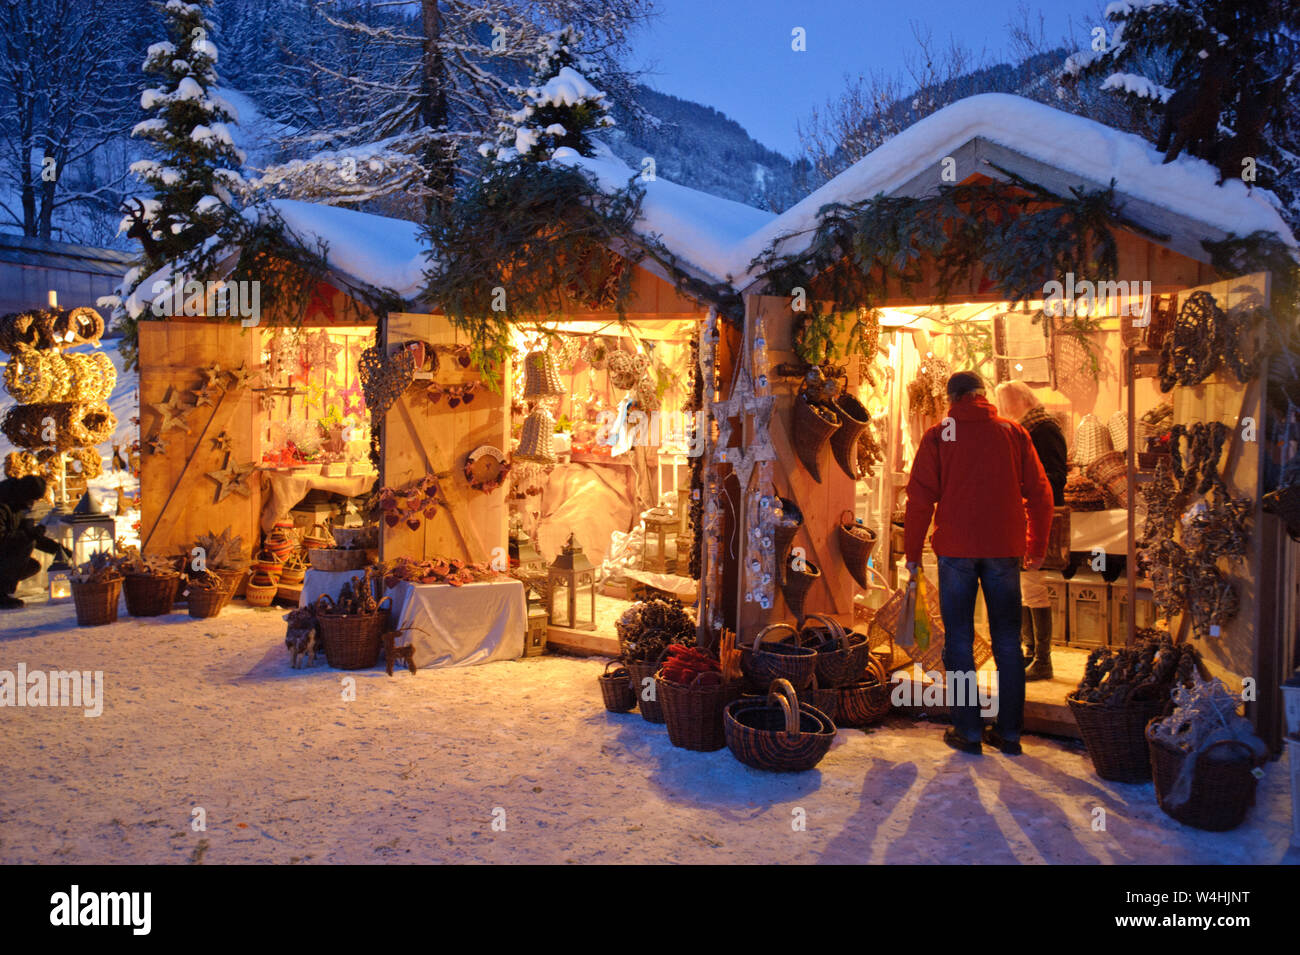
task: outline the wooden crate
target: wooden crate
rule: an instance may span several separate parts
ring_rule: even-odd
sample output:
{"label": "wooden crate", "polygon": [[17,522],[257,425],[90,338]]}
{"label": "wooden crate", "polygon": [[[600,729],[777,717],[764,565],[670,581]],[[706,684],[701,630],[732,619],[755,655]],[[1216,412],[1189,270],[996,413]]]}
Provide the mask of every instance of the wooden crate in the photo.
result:
{"label": "wooden crate", "polygon": [[[1110,634],[1109,641],[1111,646],[1125,646],[1127,636],[1128,587],[1126,582],[1118,581],[1110,585]],[[1137,629],[1153,626],[1156,618],[1156,611],[1153,598],[1153,593],[1150,587],[1139,584],[1137,591]]]}
{"label": "wooden crate", "polygon": [[1078,574],[1067,584],[1068,612],[1068,645],[1088,648],[1108,645],[1109,636],[1109,586],[1099,575],[1088,575]]}

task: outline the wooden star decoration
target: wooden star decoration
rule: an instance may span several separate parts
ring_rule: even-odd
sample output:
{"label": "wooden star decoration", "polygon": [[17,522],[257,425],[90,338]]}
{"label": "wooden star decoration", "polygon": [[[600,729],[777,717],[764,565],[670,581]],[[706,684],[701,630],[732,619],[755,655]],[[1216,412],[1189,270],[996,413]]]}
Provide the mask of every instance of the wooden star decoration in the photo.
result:
{"label": "wooden star decoration", "polygon": [[260,372],[247,369],[245,364],[241,363],[238,367],[227,371],[228,384],[229,390],[236,390],[251,387],[260,380]]}
{"label": "wooden star decoration", "polygon": [[146,446],[151,454],[164,454],[168,448],[160,433],[146,440]]}
{"label": "wooden star decoration", "polygon": [[206,384],[197,389],[192,389],[190,393],[195,397],[195,408],[206,406],[213,406],[223,393],[222,389]]}
{"label": "wooden star decoration", "polygon": [[227,431],[223,431],[211,439],[215,450],[228,453],[232,450],[232,441]]}
{"label": "wooden star decoration", "polygon": [[184,402],[174,388],[169,388],[167,399],[162,402],[150,404],[150,407],[162,417],[159,434],[163,433],[170,429],[177,429],[189,434],[189,427],[184,423],[183,416],[195,407]]}
{"label": "wooden star decoration", "polygon": [[230,461],[230,455],[227,453],[225,465],[219,470],[207,472],[207,476],[218,483],[217,503],[221,502],[232,493],[237,493],[246,497],[251,496],[251,488],[249,482],[249,477],[254,470],[255,466],[252,462],[246,464],[231,466]]}
{"label": "wooden star decoration", "polygon": [[224,390],[224,377],[226,373],[219,363],[215,363],[199,368],[200,372],[204,377],[204,388],[214,388],[220,390]]}

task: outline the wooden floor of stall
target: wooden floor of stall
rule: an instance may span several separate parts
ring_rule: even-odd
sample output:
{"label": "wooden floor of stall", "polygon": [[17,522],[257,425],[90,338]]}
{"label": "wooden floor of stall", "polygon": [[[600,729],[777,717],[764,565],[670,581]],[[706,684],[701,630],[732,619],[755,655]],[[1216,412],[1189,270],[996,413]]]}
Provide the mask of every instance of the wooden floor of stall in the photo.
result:
{"label": "wooden floor of stall", "polygon": [[[1088,650],[1054,645],[1052,655],[1054,680],[1026,683],[1025,724],[1026,732],[1079,739],[1078,729],[1064,697],[1078,685],[1084,671]],[[602,595],[597,595],[596,630],[580,630],[549,626],[548,651],[573,655],[615,657],[619,651],[615,622],[629,605],[627,601]],[[927,718],[947,716],[945,712],[936,713],[919,708],[905,711],[920,716],[923,711]],[[991,661],[985,668],[992,670]]]}

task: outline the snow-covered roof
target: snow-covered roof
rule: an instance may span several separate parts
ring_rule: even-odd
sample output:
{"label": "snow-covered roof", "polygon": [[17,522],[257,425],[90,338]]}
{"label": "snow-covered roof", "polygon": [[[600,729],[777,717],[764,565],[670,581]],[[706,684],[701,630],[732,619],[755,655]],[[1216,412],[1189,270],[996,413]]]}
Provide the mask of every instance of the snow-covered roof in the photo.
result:
{"label": "snow-covered roof", "polygon": [[[637,229],[645,236],[656,236],[677,258],[716,281],[724,281],[745,269],[734,269],[735,249],[744,239],[775,220],[775,214],[680,185],[657,176],[637,183],[645,190]],[[584,157],[571,149],[563,148],[555,151],[553,161],[578,167],[591,174],[600,188],[612,191],[626,186],[633,177],[640,174],[606,149],[601,149],[596,157]]]}
{"label": "snow-covered roof", "polygon": [[331,268],[343,276],[377,289],[390,289],[408,301],[417,298],[425,286],[423,273],[428,267],[429,243],[420,235],[422,226],[409,221],[384,217],[340,207],[322,205],[298,200],[280,199],[270,203],[291,231],[311,249],[318,238],[327,244],[326,257]]}
{"label": "snow-covered roof", "polygon": [[[1218,171],[1206,161],[1184,156],[1166,164],[1161,153],[1143,138],[1015,95],[990,93],[964,98],[915,123],[795,205],[737,242],[722,268],[737,277],[747,274],[749,263],[777,237],[792,236],[781,246],[784,252],[798,252],[807,239],[795,235],[815,227],[818,210],[830,203],[860,202],[875,195],[896,193],[928,168],[938,168],[943,159],[973,140],[982,139],[1079,179],[1079,184],[1106,186],[1114,178],[1119,195],[1167,210],[1186,220],[1209,227],[1200,238],[1217,239],[1228,233],[1245,235],[1257,230],[1275,233],[1290,244],[1296,243],[1291,231],[1262,193],[1235,179],[1217,185]],[[996,177],[998,173],[989,167],[984,171]]]}

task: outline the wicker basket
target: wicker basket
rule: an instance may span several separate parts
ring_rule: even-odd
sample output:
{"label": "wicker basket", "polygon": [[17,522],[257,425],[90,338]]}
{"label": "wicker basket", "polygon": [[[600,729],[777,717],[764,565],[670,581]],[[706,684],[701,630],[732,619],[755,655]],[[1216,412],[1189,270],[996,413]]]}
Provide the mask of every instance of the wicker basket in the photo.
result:
{"label": "wicker basket", "polygon": [[247,577],[247,571],[244,567],[236,569],[222,569],[212,570],[223,580],[225,587],[225,603],[229,603],[231,598],[240,594]]}
{"label": "wicker basket", "polygon": [[270,606],[278,591],[278,586],[274,577],[265,571],[258,571],[253,574],[246,587],[245,598],[250,605],[260,607]]}
{"label": "wicker basket", "polygon": [[[654,681],[654,676],[659,667],[659,662],[641,661],[631,661],[626,664],[630,679],[630,683],[641,715],[647,722],[661,724],[665,722],[662,704],[657,695],[658,691]],[[650,691],[652,699],[645,699],[648,688],[654,688]],[[645,680],[651,681],[648,685]]]}
{"label": "wicker basket", "polygon": [[171,612],[180,584],[179,575],[137,574],[132,573],[125,576],[123,586],[127,612],[133,617],[148,617],[164,615]]}
{"label": "wicker basket", "polygon": [[118,605],[123,583],[121,577],[107,581],[82,583],[72,581],[71,586],[78,626],[97,626],[115,623],[118,616]]}
{"label": "wicker basket", "polygon": [[835,401],[835,409],[841,418],[841,426],[831,437],[832,452],[835,459],[847,476],[856,481],[861,477],[861,471],[857,459],[857,449],[860,435],[870,426],[870,415],[866,408],[853,396],[844,391]]}
{"label": "wicker basket", "polygon": [[[1151,731],[1158,718],[1149,723],[1146,732],[1153,780],[1158,804],[1167,815],[1183,824],[1207,831],[1227,831],[1240,825],[1255,802],[1257,779],[1253,771],[1262,763],[1244,742],[1220,739],[1198,755],[1189,800],[1176,807],[1169,805],[1167,798],[1189,754],[1164,740],[1155,737]],[[1209,755],[1216,751],[1235,751],[1233,758],[1215,759]]]}
{"label": "wicker basket", "polygon": [[190,616],[197,619],[204,619],[217,616],[230,600],[231,592],[227,587],[200,587],[190,583],[186,589],[187,610]]}
{"label": "wicker basket", "polygon": [[787,498],[778,498],[781,504],[782,517],[773,531],[773,535],[776,564],[780,570],[778,583],[784,584],[787,559],[793,540],[803,522],[803,515],[795,501]]}
{"label": "wicker basket", "polygon": [[796,569],[793,559],[786,562],[784,579],[782,583],[782,593],[787,606],[798,622],[802,624],[806,597],[813,584],[822,576],[820,569],[811,561],[804,558],[803,569]]}
{"label": "wicker basket", "polygon": [[[787,624],[780,623],[767,626],[757,633],[751,646],[741,646],[741,667],[745,678],[746,690],[766,695],[773,681],[784,678],[800,691],[810,684],[816,667],[817,653],[811,648],[801,646],[798,642],[798,630]],[[762,644],[764,636],[775,630],[786,630],[795,637],[795,643],[773,642]]]}
{"label": "wicker basket", "polygon": [[1066,699],[1096,772],[1103,779],[1116,782],[1139,783],[1150,781],[1152,767],[1145,731],[1147,724],[1164,713],[1168,702],[1160,697],[1131,701],[1125,706],[1112,707],[1077,700],[1072,693]]}
{"label": "wicker basket", "polygon": [[[606,711],[616,713],[627,713],[636,707],[636,696],[633,692],[628,671],[618,660],[611,660],[606,666],[604,673],[598,679]],[[611,674],[610,667],[618,667]]]}
{"label": "wicker basket", "polygon": [[839,688],[832,686],[824,686],[815,672],[813,679],[809,688],[804,691],[804,701],[838,724],[838,711]]}
{"label": "wicker basket", "polygon": [[298,557],[292,556],[283,564],[279,580],[280,585],[288,587],[300,587],[305,579],[306,567]]}
{"label": "wicker basket", "polygon": [[325,572],[338,572],[358,570],[363,569],[367,562],[366,552],[361,549],[344,549],[325,547],[309,549],[308,555],[313,569]]}
{"label": "wicker basket", "polygon": [[742,699],[728,704],[724,712],[724,729],[727,746],[740,762],[757,769],[776,772],[799,772],[811,769],[824,757],[835,737],[835,724],[817,709],[799,702],[795,691],[788,681],[778,680],[773,685],[766,699]]}
{"label": "wicker basket", "polygon": [[1086,476],[1102,487],[1110,499],[1121,507],[1127,507],[1128,493],[1127,462],[1126,456],[1118,451],[1108,451],[1094,460],[1085,470]]}
{"label": "wicker basket", "polygon": [[837,705],[837,720],[839,725],[861,727],[883,720],[891,710],[890,687],[873,676],[871,679],[838,688],[839,697]]}
{"label": "wicker basket", "polygon": [[[866,636],[856,633],[849,635],[835,618],[820,614],[809,614],[810,618],[821,621],[825,626],[827,637],[816,649],[816,674],[822,685],[831,688],[847,685],[860,679],[871,655],[871,648]],[[806,626],[800,635],[802,643],[810,643],[809,634],[812,629]]]}
{"label": "wicker basket", "polygon": [[274,582],[279,580],[284,568],[284,563],[278,559],[271,551],[265,549],[257,553],[249,568],[250,572],[254,574],[261,572],[269,574]]}
{"label": "wicker basket", "polygon": [[[317,618],[328,665],[332,668],[346,670],[366,669],[376,665],[382,646],[382,635],[387,630],[390,613],[391,601],[387,596],[381,601],[379,609],[370,614],[346,614],[330,613],[335,605],[329,595],[322,595],[317,605]],[[388,602],[389,608],[383,606]]]}
{"label": "wicker basket", "polygon": [[[719,674],[699,674],[689,686],[664,679],[660,670],[655,676],[657,695],[663,711],[669,740],[675,747],[709,753],[727,745],[723,723],[723,714],[726,706],[740,697],[742,685],[738,682],[722,683]],[[702,679],[712,676],[720,678],[718,683],[701,683]]]}
{"label": "wicker basket", "polygon": [[851,512],[846,512],[846,519],[842,518],[837,530],[837,536],[842,559],[845,567],[861,588],[868,588],[867,564],[877,542],[876,533],[853,520]]}
{"label": "wicker basket", "polygon": [[814,479],[820,484],[819,456],[831,437],[841,426],[839,415],[833,410],[823,405],[813,405],[804,392],[794,398],[791,422],[791,442],[798,458]]}
{"label": "wicker basket", "polygon": [[1086,468],[1105,453],[1112,450],[1110,432],[1100,419],[1091,413],[1084,416],[1076,430],[1073,449],[1073,459],[1079,466]]}
{"label": "wicker basket", "polygon": [[1054,506],[1052,523],[1049,532],[1046,555],[1041,570],[1062,570],[1067,566],[1069,561],[1071,526],[1071,511],[1069,505]]}

